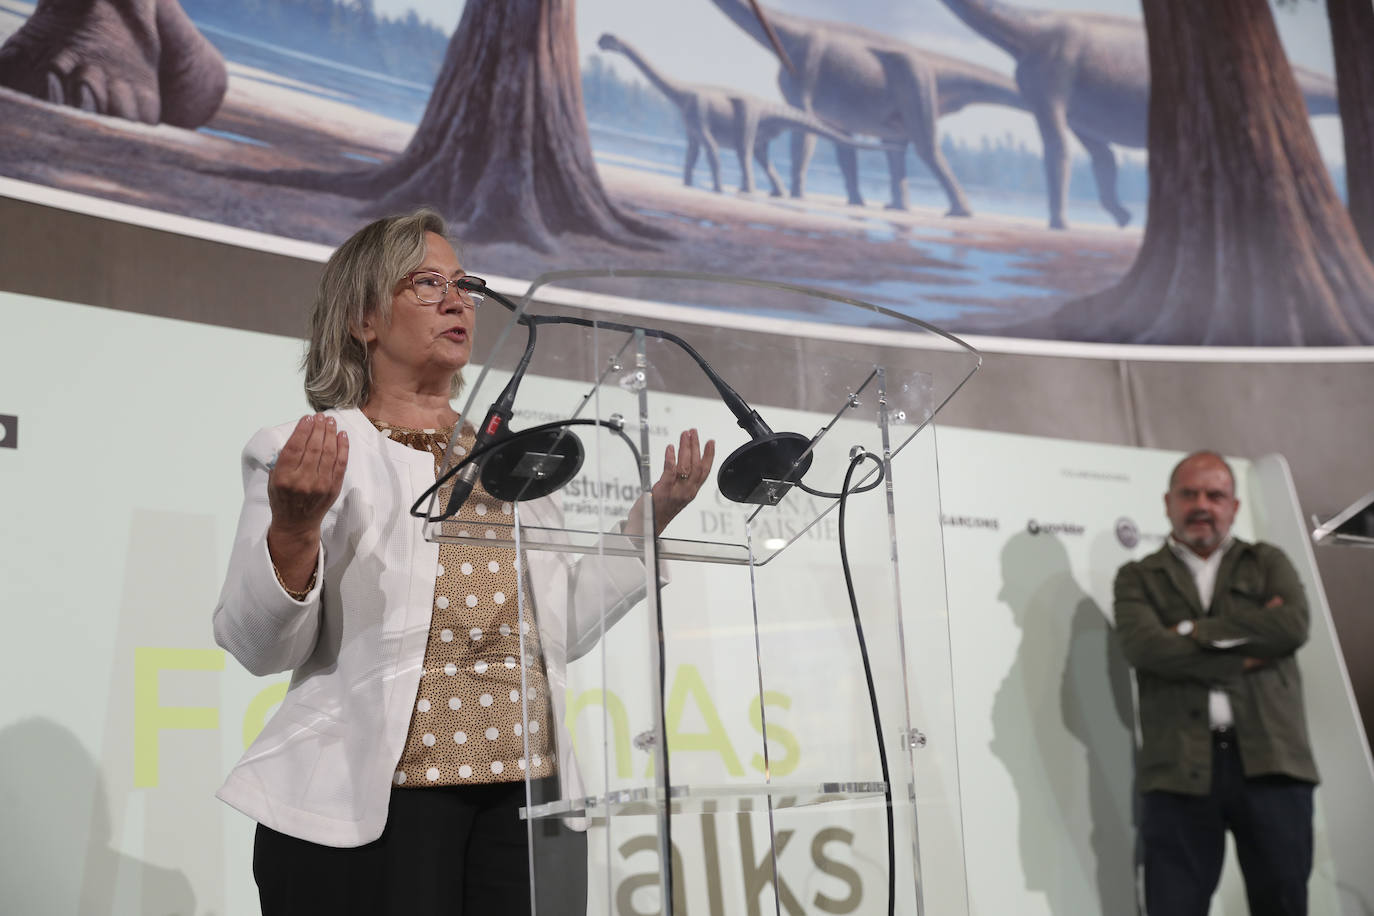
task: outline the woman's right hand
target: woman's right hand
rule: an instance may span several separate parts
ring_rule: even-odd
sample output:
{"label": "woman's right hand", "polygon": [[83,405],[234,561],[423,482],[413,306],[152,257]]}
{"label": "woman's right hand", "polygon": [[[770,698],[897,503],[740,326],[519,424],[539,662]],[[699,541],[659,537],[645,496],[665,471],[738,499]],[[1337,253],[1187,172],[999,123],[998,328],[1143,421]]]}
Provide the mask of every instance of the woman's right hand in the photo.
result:
{"label": "woman's right hand", "polygon": [[303,416],[282,448],[269,474],[267,488],[272,517],[268,532],[268,548],[283,583],[293,590],[305,589],[317,559],[321,523],[340,493],[349,451],[347,432],[337,431],[336,420],[323,414]]}

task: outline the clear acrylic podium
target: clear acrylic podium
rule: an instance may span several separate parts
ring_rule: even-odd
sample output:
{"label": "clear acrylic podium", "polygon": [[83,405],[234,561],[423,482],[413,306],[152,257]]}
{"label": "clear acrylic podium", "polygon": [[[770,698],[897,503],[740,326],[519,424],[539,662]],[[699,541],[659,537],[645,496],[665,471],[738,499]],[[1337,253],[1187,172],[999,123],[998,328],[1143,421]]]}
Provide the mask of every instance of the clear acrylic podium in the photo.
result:
{"label": "clear acrylic podium", "polygon": [[[476,426],[518,371],[522,375],[507,432],[548,428],[524,444],[482,452],[482,480],[513,511],[482,525],[445,518],[447,487],[427,503],[426,536],[436,541],[516,547],[526,573],[517,600],[533,607],[553,698],[525,691],[510,713],[529,741],[530,704],[553,702],[561,789],[529,779],[526,808],[536,913],[565,913],[566,881],[582,855],[558,858],[571,829],[585,832],[589,914],[888,913],[914,914],[967,912],[947,620],[934,418],[980,364],[972,348],[928,325],[858,300],[792,286],[678,272],[588,270],[543,275],[507,310],[490,298],[482,309],[461,412]],[[698,496],[654,539],[647,491],[663,472],[665,449],[688,427],[716,443],[715,466]],[[763,421],[744,429],[711,371]],[[684,305],[717,309],[719,325],[672,321]],[[796,315],[814,315],[847,327],[841,340],[830,325],[799,323]],[[566,622],[538,596],[554,593],[567,600]],[[469,456],[452,442],[442,467],[455,469]],[[536,342],[530,355],[528,326],[536,315]],[[558,583],[530,581],[551,568]]]}

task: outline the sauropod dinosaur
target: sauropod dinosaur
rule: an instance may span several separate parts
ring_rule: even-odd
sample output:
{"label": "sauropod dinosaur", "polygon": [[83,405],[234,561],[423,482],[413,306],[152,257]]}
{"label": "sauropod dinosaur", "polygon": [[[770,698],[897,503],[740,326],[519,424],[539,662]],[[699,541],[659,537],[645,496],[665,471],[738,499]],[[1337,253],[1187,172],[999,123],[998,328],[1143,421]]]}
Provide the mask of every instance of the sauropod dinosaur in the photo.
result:
{"label": "sauropod dinosaur", "polygon": [[176,0],[39,0],[32,14],[0,49],[0,85],[58,104],[137,121],[195,128],[209,121],[217,111],[227,88],[227,72],[222,56],[196,28]]}
{"label": "sauropod dinosaur", "polygon": [[623,54],[677,107],[682,117],[688,144],[684,168],[684,184],[691,186],[696,161],[700,151],[705,150],[715,191],[721,192],[718,149],[723,142],[736,150],[741,168],[741,192],[753,192],[754,185],[751,152],[772,185],[772,196],[783,196],[781,181],[770,160],[769,143],[785,130],[804,131],[820,135],[848,147],[882,149],[886,147],[861,143],[829,127],[817,118],[804,111],[725,88],[682,83],[665,76],[648,62],[639,51],[616,36],[606,33],[597,42],[601,50]]}
{"label": "sauropod dinosaur", "polygon": [[[989,0],[942,0],[974,32],[1008,52],[1016,61],[1015,80],[1042,136],[1049,201],[1050,228],[1065,228],[1064,212],[1070,163],[1069,134],[1075,135],[1089,153],[1101,204],[1123,226],[1131,215],[1118,199],[1116,188],[1117,162],[1109,144],[1146,148],[1150,77],[1145,28],[1141,20],[1106,14],[1031,9]],[[1336,86],[1331,79],[1304,68],[1293,68],[1312,115],[1336,113]]]}
{"label": "sauropod dinosaur", "polygon": [[[987,103],[1026,108],[1010,78],[978,65],[923,50],[878,32],[843,23],[811,19],[764,9],[797,74],[783,66],[777,81],[786,101],[847,132],[878,137],[897,147],[887,151],[891,190],[889,209],[907,209],[905,146],[909,143],[942,186],[949,201],[949,216],[969,216],[969,205],[937,144],[936,119],[970,104]],[[729,18],[773,54],[773,45],[753,9],[743,0],[712,0]],[[803,195],[805,170],[814,148],[815,133],[801,131],[792,135],[792,197]],[[857,158],[852,147],[837,146],[837,154],[851,204],[862,205],[857,176]]]}

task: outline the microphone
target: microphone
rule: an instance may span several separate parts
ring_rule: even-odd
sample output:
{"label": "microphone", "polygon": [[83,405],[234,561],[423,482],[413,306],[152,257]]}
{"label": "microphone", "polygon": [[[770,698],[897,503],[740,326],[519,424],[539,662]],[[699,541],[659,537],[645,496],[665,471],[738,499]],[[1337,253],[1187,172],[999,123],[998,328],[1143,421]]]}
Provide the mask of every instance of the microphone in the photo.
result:
{"label": "microphone", "polygon": [[[492,497],[513,502],[542,497],[564,486],[581,468],[585,454],[579,438],[566,428],[538,428],[514,433],[508,428],[517,392],[535,350],[537,324],[542,323],[539,316],[522,315],[517,320],[528,328],[528,340],[521,359],[507,384],[486,414],[467,459],[453,475],[454,485],[443,513],[436,520],[452,519],[470,496],[478,480]],[[484,292],[514,311],[514,306],[489,290]]]}
{"label": "microphone", "polygon": [[[483,450],[499,437],[511,418],[512,412],[510,408],[513,403],[516,389],[522,376],[523,372],[512,377],[497,401],[493,403],[476,435],[471,454],[476,454]],[[443,518],[450,518],[458,511],[470,496],[487,459],[483,455],[468,461],[454,476],[454,485],[448,500]]]}

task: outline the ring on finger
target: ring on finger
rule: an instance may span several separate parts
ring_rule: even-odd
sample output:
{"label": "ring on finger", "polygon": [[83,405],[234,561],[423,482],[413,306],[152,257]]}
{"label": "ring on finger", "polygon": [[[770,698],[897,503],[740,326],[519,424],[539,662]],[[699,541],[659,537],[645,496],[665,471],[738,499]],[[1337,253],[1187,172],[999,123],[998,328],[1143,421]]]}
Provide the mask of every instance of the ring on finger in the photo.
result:
{"label": "ring on finger", "polygon": [[680,480],[687,480],[690,476],[690,474],[686,472],[679,471],[676,476]]}

